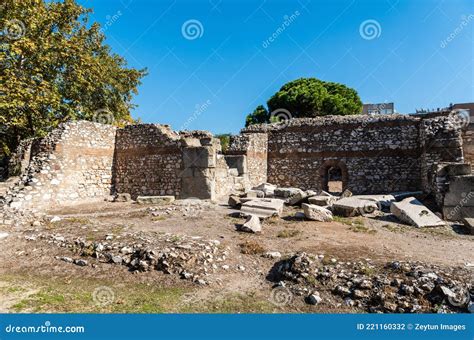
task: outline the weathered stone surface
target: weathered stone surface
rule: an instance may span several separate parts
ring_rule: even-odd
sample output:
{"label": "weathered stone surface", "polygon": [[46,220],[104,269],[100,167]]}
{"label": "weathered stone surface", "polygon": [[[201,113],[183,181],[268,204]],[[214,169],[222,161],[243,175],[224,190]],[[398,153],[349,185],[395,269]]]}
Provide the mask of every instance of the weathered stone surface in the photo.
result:
{"label": "weathered stone surface", "polygon": [[314,292],[314,293],[308,296],[307,298],[307,302],[312,305],[316,305],[319,304],[322,300],[318,292]]}
{"label": "weathered stone surface", "polygon": [[460,163],[456,164],[449,164],[446,169],[449,176],[454,176],[471,175],[471,165],[467,163]]}
{"label": "weathered stone surface", "polygon": [[378,202],[379,205],[385,207],[390,207],[391,203],[396,201],[395,197],[392,195],[354,195],[351,197],[362,199],[366,199]]}
{"label": "weathered stone surface", "polygon": [[175,200],[175,196],[138,196],[136,200],[138,204],[167,204],[171,203]]}
{"label": "weathered stone surface", "polygon": [[282,212],[284,203],[281,199],[259,199],[255,200],[248,201],[242,204],[241,211],[244,213],[255,215],[262,218],[271,216],[275,215],[280,216]]}
{"label": "weathered stone surface", "polygon": [[249,198],[264,198],[265,196],[264,192],[260,190],[250,190],[246,193],[246,197]]}
{"label": "weathered stone surface", "polygon": [[128,193],[117,193],[117,194],[114,199],[115,202],[129,202],[133,199],[131,199],[131,195]]}
{"label": "weathered stone surface", "polygon": [[85,260],[82,259],[78,259],[74,261],[74,265],[75,264],[79,266],[87,266],[88,264],[89,263]]}
{"label": "weathered stone surface", "polygon": [[255,233],[259,233],[263,230],[262,229],[259,217],[255,215],[249,215],[246,220],[244,224],[239,228],[239,230],[247,232]]}
{"label": "weathered stone surface", "polygon": [[0,240],[5,238],[8,237],[9,234],[5,232],[0,232]]}
{"label": "weathered stone surface", "polygon": [[474,218],[464,218],[463,220],[464,224],[468,229],[470,232],[470,234],[474,235]]}
{"label": "weathered stone surface", "polygon": [[308,198],[309,205],[310,204],[321,206],[330,206],[335,202],[336,202],[338,198],[330,195],[329,196],[325,195],[319,195],[315,196],[312,196]]}
{"label": "weathered stone surface", "polygon": [[228,201],[228,205],[232,207],[233,208],[240,208],[242,203],[241,202],[240,197],[239,197],[235,195],[230,195]]}
{"label": "weathered stone surface", "polygon": [[277,251],[272,251],[274,252],[266,252],[265,254],[261,255],[266,258],[277,259],[282,257],[281,253]]}
{"label": "weathered stone surface", "polygon": [[299,193],[303,193],[302,189],[289,187],[287,188],[279,187],[275,189],[274,192],[275,197],[288,198],[294,196]]}
{"label": "weathered stone surface", "polygon": [[[474,206],[474,175],[467,175],[465,176],[457,176],[452,178],[449,183],[449,187],[448,191],[445,196],[443,202],[444,206],[457,206],[459,205],[464,207],[469,206]],[[470,216],[464,216],[467,217],[472,217]]]}
{"label": "weathered stone surface", "polygon": [[342,216],[346,217],[350,217],[372,213],[378,209],[377,202],[367,199],[362,199],[355,197],[347,197],[339,200],[334,203],[332,207],[333,214]]}
{"label": "weathered stone surface", "polygon": [[438,217],[419,201],[415,197],[410,197],[405,199],[400,202],[393,202],[389,210],[398,218],[402,221],[411,225],[418,227],[430,227],[443,226],[447,224]]}
{"label": "weathered stone surface", "polygon": [[290,205],[297,205],[302,203],[307,197],[307,196],[306,192],[302,191],[300,191],[295,194],[287,199],[287,203]]}
{"label": "weathered stone surface", "polygon": [[331,221],[333,218],[332,212],[327,209],[317,205],[315,205],[303,203],[302,206],[304,213],[306,217],[307,218],[311,220],[324,222]]}
{"label": "weathered stone surface", "polygon": [[269,183],[263,183],[256,186],[251,189],[256,190],[263,191],[265,196],[266,197],[273,197],[274,195],[275,189],[277,188],[276,186]]}
{"label": "weathered stone surface", "polygon": [[348,189],[346,189],[341,193],[341,197],[344,198],[350,197],[354,194]]}

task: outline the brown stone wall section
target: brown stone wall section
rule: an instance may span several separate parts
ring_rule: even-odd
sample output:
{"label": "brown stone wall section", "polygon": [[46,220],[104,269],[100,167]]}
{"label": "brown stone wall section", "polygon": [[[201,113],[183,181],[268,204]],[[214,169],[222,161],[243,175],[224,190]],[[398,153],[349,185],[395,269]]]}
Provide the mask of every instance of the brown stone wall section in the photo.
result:
{"label": "brown stone wall section", "polygon": [[470,163],[471,165],[471,169],[474,170],[474,123],[471,123],[463,133],[463,149],[465,162]]}
{"label": "brown stone wall section", "polygon": [[246,155],[246,171],[248,174],[248,178],[250,186],[255,186],[267,181],[268,165],[267,161],[268,153],[268,134],[264,132],[254,132],[250,133],[243,133],[243,134],[231,137],[229,148],[226,154],[233,155]]}
{"label": "brown stone wall section", "polygon": [[142,195],[174,195],[179,196],[181,189],[181,181],[180,174],[182,166],[182,157],[180,136],[167,126],[150,124],[141,124],[126,127],[117,131],[116,146],[114,158],[114,180],[116,192],[131,194],[132,198]]}
{"label": "brown stone wall section", "polygon": [[[268,182],[281,186],[294,186],[306,189],[324,189],[326,177],[324,171],[329,163],[342,164],[340,169],[346,172],[346,187],[355,193],[380,193],[391,191],[419,190],[421,181],[420,174],[419,119],[398,115],[373,117],[367,116],[335,117],[326,117],[314,119],[300,119],[289,121],[288,126],[276,124],[265,127],[268,134]],[[262,132],[255,127],[245,131],[256,130]]]}
{"label": "brown stone wall section", "polygon": [[63,123],[45,138],[35,140],[31,146],[31,159],[25,172],[21,176],[21,181],[9,194],[13,207],[23,208],[28,207],[41,208],[64,204],[70,201],[78,201],[86,199],[102,199],[112,191],[112,166],[116,127],[83,121]]}

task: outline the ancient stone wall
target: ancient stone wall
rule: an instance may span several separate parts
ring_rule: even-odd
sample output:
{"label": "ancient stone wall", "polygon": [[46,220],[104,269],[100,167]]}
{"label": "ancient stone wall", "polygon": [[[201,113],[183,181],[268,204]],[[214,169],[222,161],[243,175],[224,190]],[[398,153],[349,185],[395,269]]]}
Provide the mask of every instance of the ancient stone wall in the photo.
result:
{"label": "ancient stone wall", "polygon": [[421,182],[420,171],[419,119],[398,115],[384,116],[364,116],[338,117],[332,116],[313,119],[297,119],[281,124],[273,124],[266,126],[255,126],[245,129],[243,133],[258,132],[268,132],[268,182],[282,186],[294,186],[306,189],[327,189],[327,173],[330,168],[339,168],[342,174],[343,186],[357,193],[379,193],[393,191],[418,190]]}
{"label": "ancient stone wall", "polygon": [[474,171],[474,123],[470,123],[467,127],[463,133],[463,149],[465,162],[470,163],[471,165],[472,170]]}
{"label": "ancient stone wall", "polygon": [[150,124],[130,125],[117,131],[114,159],[114,183],[116,192],[131,194],[132,198],[142,195],[174,195],[179,196],[181,190],[182,154],[181,136],[166,126]]}
{"label": "ancient stone wall", "polygon": [[[443,185],[443,176],[439,176],[438,166],[443,163],[464,163],[462,143],[463,144],[461,124],[450,116],[427,119],[423,120],[420,126],[420,146],[422,147],[421,162],[422,190],[433,193],[437,195],[444,192]],[[436,201],[441,205],[442,198],[438,197]]]}
{"label": "ancient stone wall", "polygon": [[257,132],[255,133],[245,133],[235,136],[231,136],[229,147],[226,153],[228,155],[245,155],[246,159],[246,171],[248,175],[249,186],[256,186],[267,181],[267,170],[268,172],[267,163],[268,139],[268,134],[265,132],[261,133]]}
{"label": "ancient stone wall", "polygon": [[42,208],[61,204],[67,201],[77,201],[94,198],[101,199],[105,196],[110,194],[112,189],[112,164],[115,140],[116,127],[83,121],[64,123],[44,138],[34,140],[31,146],[31,159],[25,172],[21,176],[20,182],[8,194],[7,200],[12,200],[11,206],[19,208],[28,207]]}
{"label": "ancient stone wall", "polygon": [[15,206],[47,206],[92,198],[98,199],[113,193],[130,193],[133,199],[140,195],[173,195],[179,198],[219,199],[233,192],[244,191],[266,181],[282,187],[298,187],[303,189],[328,190],[329,170],[337,169],[343,186],[357,194],[423,190],[435,194],[441,207],[448,183],[444,181],[440,164],[463,163],[463,140],[459,123],[447,116],[425,119],[402,115],[333,117],[334,116],[311,119],[296,119],[282,123],[254,126],[244,129],[240,135],[232,137],[227,154],[222,154],[219,140],[206,131],[175,132],[165,125],[143,124],[117,129],[111,126],[82,121],[62,124],[45,138],[22,143],[18,163],[28,167],[21,176],[20,182],[8,195],[7,199]]}

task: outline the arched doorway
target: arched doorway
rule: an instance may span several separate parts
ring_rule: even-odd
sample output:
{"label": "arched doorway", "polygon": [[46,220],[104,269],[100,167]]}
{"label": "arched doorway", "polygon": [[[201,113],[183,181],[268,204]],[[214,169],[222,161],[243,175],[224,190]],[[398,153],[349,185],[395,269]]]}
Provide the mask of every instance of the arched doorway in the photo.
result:
{"label": "arched doorway", "polygon": [[325,161],[320,169],[320,180],[321,188],[326,191],[335,194],[342,193],[342,191],[346,189],[348,181],[348,175],[347,168],[344,162],[336,160],[329,160]]}

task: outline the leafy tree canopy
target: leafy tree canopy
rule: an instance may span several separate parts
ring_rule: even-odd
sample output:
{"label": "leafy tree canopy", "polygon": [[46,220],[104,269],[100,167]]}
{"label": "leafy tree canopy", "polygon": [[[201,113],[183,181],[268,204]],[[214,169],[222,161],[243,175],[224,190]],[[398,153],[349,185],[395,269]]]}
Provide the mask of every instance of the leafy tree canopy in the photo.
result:
{"label": "leafy tree canopy", "polygon": [[281,110],[285,110],[290,113],[292,118],[314,117],[328,115],[349,115],[360,114],[362,109],[362,103],[356,91],[342,84],[331,82],[327,82],[314,78],[301,78],[283,85],[278,92],[273,95],[267,102],[268,110],[261,105],[256,108],[254,112],[248,115],[246,119],[246,126],[259,123],[268,123],[272,121],[272,113]]}
{"label": "leafy tree canopy", "polygon": [[64,121],[79,119],[93,120],[119,125],[132,120],[130,115],[132,95],[137,93],[137,88],[146,71],[128,68],[125,59],[111,52],[111,48],[104,43],[105,37],[98,23],[89,24],[88,16],[91,11],[79,5],[73,0],[54,1],[36,0],[2,0],[0,15],[0,27],[3,31],[0,36],[0,128],[0,145],[7,152],[15,147],[21,138],[41,136]]}

